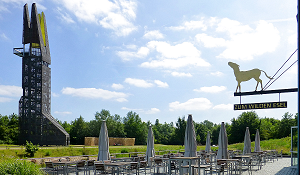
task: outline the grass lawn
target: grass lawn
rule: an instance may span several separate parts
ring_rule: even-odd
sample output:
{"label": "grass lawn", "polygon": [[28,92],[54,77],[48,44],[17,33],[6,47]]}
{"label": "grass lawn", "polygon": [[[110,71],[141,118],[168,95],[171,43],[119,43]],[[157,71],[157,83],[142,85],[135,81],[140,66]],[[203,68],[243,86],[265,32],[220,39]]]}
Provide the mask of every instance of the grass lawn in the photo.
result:
{"label": "grass lawn", "polygon": [[[98,147],[72,145],[67,147],[63,146],[53,147],[40,147],[36,154],[35,154],[34,158],[51,157],[71,156],[86,155],[98,155]],[[291,141],[290,137],[279,139],[273,139],[261,141],[261,150],[268,150],[275,149],[280,152],[283,149],[283,154],[290,155]],[[9,156],[17,158],[27,158],[24,146],[18,147],[15,145],[0,145],[0,156],[3,157]],[[137,145],[135,146],[110,146],[110,154],[118,153],[139,152],[146,152],[147,146],[145,145]],[[180,151],[184,151],[184,146],[178,145],[169,145],[155,144],[155,151],[173,150]],[[234,144],[228,145],[228,149],[233,150],[243,150],[244,145],[245,144],[241,143]],[[198,146],[197,150],[205,150],[205,145],[203,146]],[[254,142],[251,142],[252,150],[254,149]],[[212,147],[212,151],[218,149],[218,147]],[[14,146],[10,147],[5,148],[5,146]],[[159,154],[163,154],[167,152],[162,152]]]}

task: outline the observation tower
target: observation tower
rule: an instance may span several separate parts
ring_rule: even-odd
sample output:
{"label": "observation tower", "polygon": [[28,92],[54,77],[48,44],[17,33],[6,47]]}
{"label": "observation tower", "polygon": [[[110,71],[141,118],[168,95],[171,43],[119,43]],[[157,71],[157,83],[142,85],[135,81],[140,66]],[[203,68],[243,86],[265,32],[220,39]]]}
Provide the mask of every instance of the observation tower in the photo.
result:
{"label": "observation tower", "polygon": [[63,127],[61,126],[51,114],[51,69],[50,67],[51,61],[45,16],[43,12],[38,15],[36,5],[34,2],[31,9],[31,19],[29,19],[28,5],[24,4],[23,19],[23,33],[22,40],[23,48],[14,48],[13,53],[18,56],[22,57],[22,84],[23,94],[19,101],[19,127],[20,131],[19,138],[19,144],[25,144],[26,140],[30,141],[34,144],[45,145],[69,145],[70,137]]}

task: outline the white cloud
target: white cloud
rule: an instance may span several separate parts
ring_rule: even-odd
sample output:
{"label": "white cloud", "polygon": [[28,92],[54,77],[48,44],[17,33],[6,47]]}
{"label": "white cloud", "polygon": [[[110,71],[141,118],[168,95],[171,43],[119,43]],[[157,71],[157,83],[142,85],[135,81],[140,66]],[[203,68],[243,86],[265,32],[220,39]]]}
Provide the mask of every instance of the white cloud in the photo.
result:
{"label": "white cloud", "polygon": [[289,70],[288,69],[286,73],[288,73],[294,75],[298,75],[298,67],[296,62]]}
{"label": "white cloud", "polygon": [[294,45],[297,46],[297,41],[298,35],[297,37],[297,32],[295,32],[288,37],[288,42],[290,45]]}
{"label": "white cloud", "polygon": [[3,32],[1,35],[0,33],[0,38],[1,40],[5,40],[9,41],[10,40]]}
{"label": "white cloud", "polygon": [[197,66],[206,67],[210,66],[210,64],[201,58],[201,53],[192,43],[186,42],[179,44],[173,46],[168,43],[160,41],[152,41],[148,42],[147,46],[150,50],[155,51],[158,53],[157,59],[152,59],[148,62],[141,63],[141,67],[152,68],[164,68],[175,69],[184,67],[189,66]]}
{"label": "white cloud", "polygon": [[22,6],[27,3],[29,8],[30,9],[31,9],[31,5],[32,3],[36,3],[36,4],[38,11],[45,11],[47,8],[40,3],[44,0],[1,0],[0,3],[0,11],[9,11],[10,8],[11,10],[11,6],[15,6],[19,7]]}
{"label": "white cloud", "polygon": [[218,47],[222,47],[226,46],[226,42],[225,39],[221,38],[216,38],[206,35],[208,34],[203,33],[202,34],[198,34],[195,36],[197,41],[202,43],[205,45],[203,46],[209,48]]}
{"label": "white cloud", "polygon": [[216,57],[229,59],[234,60],[252,60],[254,56],[258,56],[266,53],[275,51],[280,41],[280,36],[279,32],[272,23],[269,23],[263,20],[259,21],[256,25],[256,28],[252,28],[248,25],[244,25],[237,21],[228,19],[229,18],[223,18],[215,21],[216,25],[216,34],[227,34],[226,39],[209,36],[204,33],[196,35],[196,40],[201,43],[207,48],[218,47],[223,47],[226,49]]}
{"label": "white cloud", "polygon": [[123,107],[120,109],[128,111],[141,112],[144,110],[140,109],[136,109],[124,107]]}
{"label": "white cloud", "polygon": [[204,31],[207,29],[207,26],[205,25],[203,20],[198,20],[200,21],[188,21],[184,22],[181,26],[169,27],[168,28],[172,30],[191,30],[200,29]]}
{"label": "white cloud", "polygon": [[224,75],[222,72],[216,71],[218,72],[212,72],[211,75],[220,77]]}
{"label": "white cloud", "polygon": [[125,87],[121,84],[117,84],[113,83],[111,87],[116,90],[119,90],[124,88]]}
{"label": "white cloud", "polygon": [[171,75],[175,77],[191,77],[193,76],[189,73],[177,72],[172,72]]}
{"label": "white cloud", "polygon": [[160,110],[156,108],[152,108],[149,110],[145,111],[145,114],[155,114],[160,112]]}
{"label": "white cloud", "polygon": [[[9,12],[8,7],[7,9],[4,5],[0,3],[0,12]],[[1,16],[0,15],[0,17],[1,17]]]}
{"label": "white cloud", "polygon": [[149,53],[149,49],[146,47],[141,47],[137,52],[125,51],[118,51],[116,54],[120,57],[121,57],[123,61],[130,61],[134,59],[135,58],[142,58],[146,57]]}
{"label": "white cloud", "polygon": [[0,86],[0,95],[3,96],[18,97],[22,96],[22,88],[17,86],[1,85]]}
{"label": "white cloud", "polygon": [[131,49],[136,50],[137,49],[137,45],[131,44],[127,45],[124,46],[128,49]]}
{"label": "white cloud", "polygon": [[4,97],[0,97],[0,103],[2,103],[3,101],[3,103],[12,101],[14,99]]}
{"label": "white cloud", "polygon": [[147,31],[144,35],[143,37],[147,39],[161,39],[165,37],[163,35],[160,31],[156,30],[152,30],[154,31]]}
{"label": "white cloud", "polygon": [[243,25],[239,22],[235,20],[232,20],[227,18],[223,18],[217,25],[216,31],[219,32],[225,32],[229,34],[231,36],[235,36],[236,34],[240,34],[252,32],[253,30],[250,26],[246,25]]}
{"label": "white cloud", "polygon": [[59,16],[56,17],[64,23],[71,24],[75,23],[75,21],[71,18],[69,14],[64,11],[64,13],[61,8],[57,7],[57,12]]}
{"label": "white cloud", "polygon": [[153,87],[153,84],[141,79],[130,78],[126,78],[124,82],[129,84],[131,85],[135,85],[133,86],[145,88]]}
{"label": "white cloud", "polygon": [[225,86],[213,86],[209,87],[202,87],[199,89],[194,89],[193,91],[199,92],[212,93],[218,93],[223,91],[227,89],[226,88]]}
{"label": "white cloud", "polygon": [[133,109],[125,107],[120,108],[123,110],[130,111],[132,111],[141,113],[150,114],[155,114],[160,112],[160,110],[156,108],[151,108],[150,110],[146,110],[146,111],[142,109]]}
{"label": "white cloud", "polygon": [[163,82],[159,80],[155,80],[154,82],[156,83],[158,87],[167,88],[170,86],[165,82]]}
{"label": "white cloud", "polygon": [[208,99],[204,98],[194,98],[182,103],[181,103],[177,101],[170,103],[169,104],[169,109],[170,111],[181,110],[187,110],[187,111],[191,110],[195,111],[206,110],[210,109],[212,106],[212,104]]}
{"label": "white cloud", "polygon": [[55,97],[59,97],[59,94],[55,93],[56,92],[51,92],[52,96]]}
{"label": "white cloud", "polygon": [[110,91],[101,89],[91,88],[79,88],[77,89],[69,87],[67,87],[62,89],[62,93],[66,95],[70,95],[78,97],[90,98],[95,99],[99,98],[105,100],[114,100],[119,102],[123,102],[127,101],[128,94],[123,93],[119,92]]}
{"label": "white cloud", "polygon": [[67,10],[75,15],[79,21],[83,21],[89,23],[93,23],[101,26],[107,29],[113,30],[117,36],[124,36],[128,35],[138,29],[133,23],[136,17],[137,2],[129,0],[118,0],[114,1],[104,0],[98,1],[100,0],[75,0],[77,1],[69,0],[63,0],[61,1],[56,1],[57,3],[61,3]]}
{"label": "white cloud", "polygon": [[62,112],[56,111],[53,113],[61,115],[71,115],[73,113],[71,112],[66,111]]}
{"label": "white cloud", "polygon": [[214,106],[212,109],[228,110],[233,110],[233,104],[221,104]]}

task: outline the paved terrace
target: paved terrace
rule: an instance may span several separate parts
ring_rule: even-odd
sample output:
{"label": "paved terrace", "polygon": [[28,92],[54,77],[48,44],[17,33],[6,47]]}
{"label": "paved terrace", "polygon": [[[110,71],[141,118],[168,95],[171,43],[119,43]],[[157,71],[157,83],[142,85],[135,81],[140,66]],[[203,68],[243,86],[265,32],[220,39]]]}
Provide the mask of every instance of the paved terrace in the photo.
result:
{"label": "paved terrace", "polygon": [[[296,166],[292,167],[290,166],[291,164],[291,158],[285,157],[281,158],[279,158],[278,161],[276,160],[273,162],[270,161],[265,164],[263,163],[261,170],[256,170],[256,167],[254,167],[252,171],[252,175],[297,175],[297,168]],[[242,175],[249,175],[249,173],[248,171],[244,171],[243,170]],[[166,173],[164,173],[156,173],[156,175],[162,175]],[[79,175],[83,175],[85,173],[81,172],[80,171]],[[75,175],[77,173],[68,173],[71,175]],[[90,174],[94,174],[94,172],[90,170]],[[147,172],[147,175],[150,175],[150,172]],[[152,175],[153,173],[153,169],[151,173]],[[145,173],[140,173],[141,175]],[[179,174],[178,171],[177,174]],[[227,174],[226,171],[225,174]],[[216,174],[215,172],[214,174]]]}
{"label": "paved terrace", "polygon": [[[297,166],[291,167],[291,158],[287,157],[282,157],[284,158],[278,158],[278,162],[276,159],[274,162],[269,162],[265,164],[263,163],[261,170],[256,170],[256,166],[252,172],[252,175],[297,175]],[[250,174],[246,171],[241,174],[243,175],[248,175]]]}

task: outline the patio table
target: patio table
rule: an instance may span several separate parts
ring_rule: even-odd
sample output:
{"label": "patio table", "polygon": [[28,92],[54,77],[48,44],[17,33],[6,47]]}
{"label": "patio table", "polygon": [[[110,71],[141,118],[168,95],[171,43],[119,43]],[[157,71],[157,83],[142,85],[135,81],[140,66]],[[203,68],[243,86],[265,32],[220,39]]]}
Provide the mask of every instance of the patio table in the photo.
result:
{"label": "patio table", "polygon": [[69,168],[67,168],[71,165],[76,165],[74,164],[78,163],[78,161],[74,161],[62,160],[56,160],[52,162],[54,167],[57,166],[59,166],[63,168],[64,172],[64,174],[69,174]]}
{"label": "patio table", "polygon": [[193,167],[192,163],[193,161],[198,160],[198,168],[200,173],[200,158],[198,157],[170,157],[169,159],[169,174],[171,174],[171,170],[170,172],[171,167],[170,166],[171,166],[171,162],[172,160],[174,161],[178,161],[179,167],[179,171],[180,175],[183,175],[183,169],[182,171],[183,166],[181,165],[183,161],[185,161],[189,162],[188,169],[189,167],[189,175],[192,175],[192,169],[193,169],[192,165]]}
{"label": "patio table", "polygon": [[124,157],[120,158],[111,158],[112,161],[121,162],[133,161],[131,160],[134,158],[130,157]]}
{"label": "patio table", "polygon": [[117,170],[117,175],[119,175],[120,171],[120,167],[130,166],[129,165],[133,162],[113,162],[109,163],[104,163],[104,166],[107,167],[112,167],[113,170],[112,173],[115,174],[114,171],[116,167]]}
{"label": "patio table", "polygon": [[241,167],[242,163],[240,159],[217,159],[217,163],[227,163],[225,164],[229,165],[229,163],[234,163],[236,166],[237,162],[239,165],[239,174],[241,174]]}
{"label": "patio table", "polygon": [[[153,158],[154,164],[157,164],[158,166],[158,162],[161,162],[165,172],[166,169],[168,160],[170,159],[166,157],[165,158],[163,157],[155,157]],[[154,171],[155,173],[155,168]]]}

